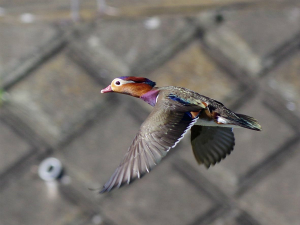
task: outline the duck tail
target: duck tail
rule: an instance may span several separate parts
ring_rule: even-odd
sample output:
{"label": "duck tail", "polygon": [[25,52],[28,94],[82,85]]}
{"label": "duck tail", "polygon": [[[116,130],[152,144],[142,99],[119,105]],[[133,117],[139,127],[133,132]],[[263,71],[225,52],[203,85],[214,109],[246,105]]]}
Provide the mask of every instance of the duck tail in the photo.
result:
{"label": "duck tail", "polygon": [[261,126],[255,118],[242,114],[235,114],[240,118],[239,125],[242,127],[258,131],[261,131]]}

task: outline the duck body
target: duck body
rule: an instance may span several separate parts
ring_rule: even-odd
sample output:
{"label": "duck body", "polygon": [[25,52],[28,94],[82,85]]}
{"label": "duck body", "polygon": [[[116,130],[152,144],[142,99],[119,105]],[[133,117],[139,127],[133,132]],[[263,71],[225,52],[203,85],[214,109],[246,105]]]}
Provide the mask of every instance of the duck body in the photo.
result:
{"label": "duck body", "polygon": [[102,90],[101,93],[115,92],[130,95],[134,97],[140,98],[149,104],[154,107],[151,113],[141,126],[139,131],[121,163],[109,180],[104,186],[100,193],[102,193],[123,185],[141,177],[157,165],[170,149],[175,147],[189,129],[191,132],[191,142],[194,155],[199,164],[203,164],[208,168],[225,158],[233,149],[235,142],[234,135],[231,128],[243,127],[254,130],[261,130],[261,126],[258,124],[257,120],[249,116],[241,114],[237,114],[228,109],[221,103],[215,100],[185,88],[172,86],[160,87],[155,87],[155,83],[147,78],[137,77],[120,77],[113,80],[109,86]]}
{"label": "duck body", "polygon": [[237,114],[226,108],[222,103],[210,98],[195,92],[186,88],[179,87],[173,86],[167,86],[165,87],[154,88],[140,97],[143,100],[152,106],[154,106],[158,100],[161,101],[161,99],[168,99],[166,107],[171,107],[176,102],[180,103],[183,109],[186,106],[199,106],[199,110],[189,112],[185,112],[192,118],[197,116],[198,114],[199,118],[195,125],[207,126],[211,126],[230,127],[235,128],[244,127],[250,129],[257,130],[261,130],[251,123],[247,122],[241,114]]}

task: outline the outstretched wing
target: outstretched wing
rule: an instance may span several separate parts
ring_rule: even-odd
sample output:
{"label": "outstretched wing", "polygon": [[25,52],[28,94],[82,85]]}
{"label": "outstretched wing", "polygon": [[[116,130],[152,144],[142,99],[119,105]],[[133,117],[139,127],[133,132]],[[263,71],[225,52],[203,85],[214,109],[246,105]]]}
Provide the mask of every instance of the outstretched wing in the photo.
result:
{"label": "outstretched wing", "polygon": [[124,158],[109,180],[104,186],[100,193],[105,192],[117,187],[117,188],[126,183],[128,184],[136,178],[141,178],[144,174],[149,172],[154,166],[158,164],[171,148],[175,147],[178,142],[182,139],[185,134],[197,120],[197,118],[191,118],[186,112],[188,111],[199,110],[199,106],[183,106],[180,104],[165,105],[163,101],[159,101],[155,106],[151,113],[141,126],[139,131],[128,150]]}
{"label": "outstretched wing", "polygon": [[191,142],[194,155],[196,159],[199,164],[204,164],[208,169],[211,165],[215,165],[218,161],[219,162],[232,152],[235,142],[234,135],[231,129],[233,128],[212,126],[213,127],[194,125],[191,130]]}

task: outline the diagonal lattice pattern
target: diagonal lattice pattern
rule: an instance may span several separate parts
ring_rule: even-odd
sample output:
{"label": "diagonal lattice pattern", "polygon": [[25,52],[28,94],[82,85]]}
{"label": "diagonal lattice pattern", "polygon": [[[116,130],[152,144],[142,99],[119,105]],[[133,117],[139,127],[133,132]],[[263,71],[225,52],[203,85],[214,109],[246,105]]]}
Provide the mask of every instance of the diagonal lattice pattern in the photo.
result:
{"label": "diagonal lattice pattern", "polygon": [[[46,224],[50,221],[55,224],[105,224],[109,225],[126,224],[256,224],[299,224],[299,167],[300,135],[299,40],[300,7],[287,3],[282,11],[266,7],[242,11],[216,9],[199,13],[168,15],[158,11],[159,16],[151,17],[138,16],[131,18],[115,20],[107,17],[76,25],[64,20],[52,24],[34,23],[13,26],[1,22],[0,63],[0,87],[5,90],[5,101],[0,107],[0,224]],[[99,91],[114,78],[124,75],[145,76],[156,81],[159,86],[169,85],[184,86],[223,102],[230,108],[240,113],[248,114],[258,119],[264,131],[256,132],[243,129],[235,130],[236,146],[232,154],[219,164],[207,170],[194,161],[188,136],[148,175],[131,185],[107,194],[99,195],[88,188],[99,188],[110,176],[121,160],[132,140],[151,108],[139,100],[122,95],[100,95]],[[63,163],[65,174],[59,182],[50,184],[41,180],[37,173],[39,163],[49,155],[57,158]],[[32,7],[37,1],[33,0],[24,8],[39,13],[43,4]],[[3,1],[3,7],[13,11],[15,1]],[[59,9],[68,8],[66,0],[50,6]],[[195,1],[188,1],[186,6],[195,6]],[[113,5],[117,7],[119,1],[112,1]],[[21,12],[21,5],[14,10]],[[168,8],[172,3],[163,5]]]}

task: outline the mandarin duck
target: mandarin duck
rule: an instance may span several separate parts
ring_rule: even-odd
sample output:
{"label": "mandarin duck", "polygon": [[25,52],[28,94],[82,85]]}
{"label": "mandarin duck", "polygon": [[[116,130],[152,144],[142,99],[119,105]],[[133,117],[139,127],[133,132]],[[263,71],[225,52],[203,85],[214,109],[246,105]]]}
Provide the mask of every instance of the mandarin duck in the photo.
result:
{"label": "mandarin duck", "polygon": [[235,144],[235,140],[233,132],[233,128],[243,127],[253,130],[260,131],[261,127],[256,119],[246,115],[234,113],[223,105],[222,103],[188,89],[181,87],[170,86],[160,87],[155,87],[156,83],[146,78],[129,76],[123,76],[113,80],[110,85],[100,91],[103,93],[114,92],[133,96],[141,99],[154,107],[147,119],[143,122],[138,133],[134,139],[125,156],[111,177],[105,184],[100,192],[101,193],[112,190],[143,176],[151,171],[152,168],[160,162],[170,149],[175,147],[181,140],[188,130],[191,130],[191,144],[195,159],[200,164],[204,164],[207,168],[219,162],[231,153]]}

